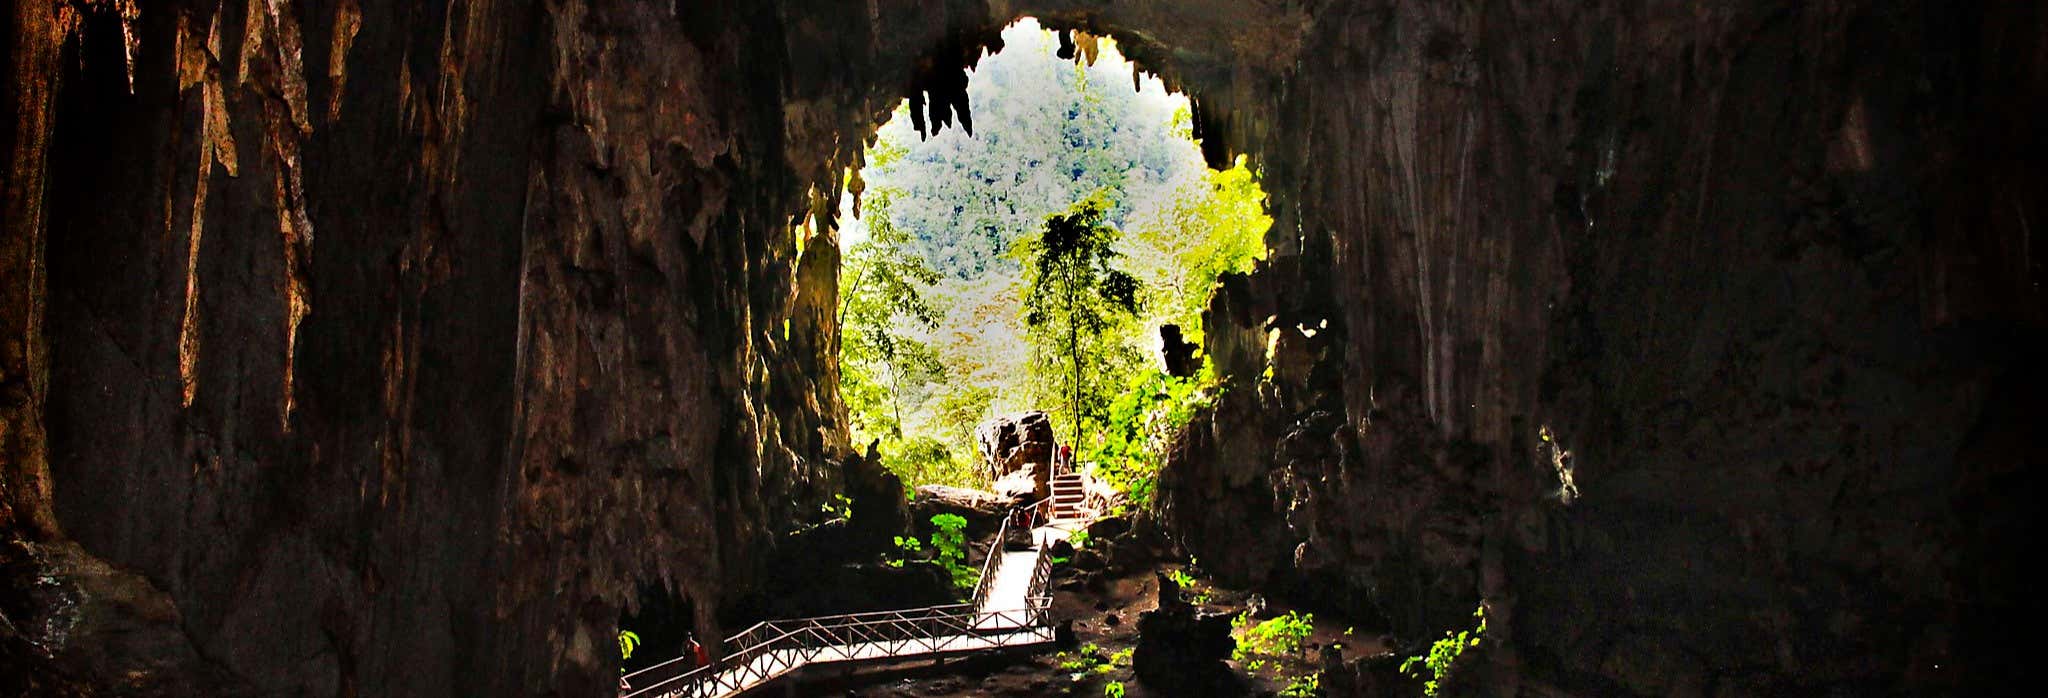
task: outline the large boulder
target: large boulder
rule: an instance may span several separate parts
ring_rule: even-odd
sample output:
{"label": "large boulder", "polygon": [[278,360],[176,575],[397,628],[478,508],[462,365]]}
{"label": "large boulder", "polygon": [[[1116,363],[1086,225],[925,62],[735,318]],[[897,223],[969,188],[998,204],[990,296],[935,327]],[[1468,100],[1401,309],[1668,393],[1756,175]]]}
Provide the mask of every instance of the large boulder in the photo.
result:
{"label": "large boulder", "polygon": [[981,425],[976,432],[983,474],[995,483],[995,492],[1024,501],[1033,501],[1049,494],[1051,467],[1058,446],[1049,417],[1041,410],[1012,415],[1000,416]]}
{"label": "large boulder", "polygon": [[1049,478],[1043,485],[1037,476],[1040,470],[1049,470],[1049,468],[1027,467],[999,478],[992,485],[993,491],[1012,505],[1021,505],[1037,501],[1049,493]]}
{"label": "large boulder", "polygon": [[976,539],[995,532],[1010,504],[1010,500],[996,493],[977,489],[939,485],[924,485],[916,488],[910,507],[913,524],[922,529],[927,526],[932,517],[943,514],[955,514],[967,520],[966,535]]}
{"label": "large boulder", "polygon": [[991,479],[998,479],[1032,464],[1051,462],[1057,445],[1053,428],[1048,415],[1040,410],[996,417],[976,428],[976,433],[984,473]]}

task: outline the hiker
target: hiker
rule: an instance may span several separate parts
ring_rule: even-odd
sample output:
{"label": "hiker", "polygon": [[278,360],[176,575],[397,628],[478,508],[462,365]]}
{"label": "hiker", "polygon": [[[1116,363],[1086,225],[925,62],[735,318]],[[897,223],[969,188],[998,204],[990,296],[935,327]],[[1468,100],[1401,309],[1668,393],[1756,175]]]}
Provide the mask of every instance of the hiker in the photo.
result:
{"label": "hiker", "polygon": [[710,661],[707,650],[696,639],[693,633],[688,633],[686,637],[685,649],[692,658],[694,668],[710,665]]}

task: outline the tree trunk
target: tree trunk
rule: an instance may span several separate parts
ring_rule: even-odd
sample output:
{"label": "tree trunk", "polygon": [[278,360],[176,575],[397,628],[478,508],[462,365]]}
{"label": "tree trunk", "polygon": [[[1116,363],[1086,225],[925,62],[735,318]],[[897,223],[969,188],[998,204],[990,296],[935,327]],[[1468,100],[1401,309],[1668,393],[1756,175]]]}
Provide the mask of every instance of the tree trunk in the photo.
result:
{"label": "tree trunk", "polygon": [[[1076,313],[1078,280],[1073,277],[1078,274],[1078,270],[1070,270],[1067,287],[1068,292],[1067,315],[1070,331],[1070,356],[1073,366],[1073,374],[1071,384],[1073,419],[1073,434],[1069,444],[1072,449],[1078,452],[1083,429],[1082,394],[1081,382],[1082,378],[1082,365],[1079,342],[1079,327]],[[1057,449],[1054,457],[1057,461]]]}

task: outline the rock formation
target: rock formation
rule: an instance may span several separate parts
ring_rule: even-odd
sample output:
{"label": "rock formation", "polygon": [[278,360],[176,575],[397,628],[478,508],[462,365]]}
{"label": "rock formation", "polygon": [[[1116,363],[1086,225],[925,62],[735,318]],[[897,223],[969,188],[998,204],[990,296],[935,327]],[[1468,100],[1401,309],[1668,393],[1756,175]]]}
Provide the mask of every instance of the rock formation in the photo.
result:
{"label": "rock formation", "polygon": [[1058,447],[1049,417],[1042,411],[1032,411],[1015,415],[999,416],[977,427],[976,436],[983,469],[982,474],[990,479],[996,492],[1018,503],[1026,503],[1043,498],[1049,494],[1052,465]]}
{"label": "rock formation", "polygon": [[1148,688],[1162,695],[1234,695],[1244,692],[1235,676],[1225,664],[1236,645],[1231,636],[1231,616],[1226,613],[1203,612],[1181,598],[1181,591],[1171,578],[1162,573],[1158,575],[1158,603],[1155,609],[1141,613],[1137,622],[1138,640],[1133,650],[1132,665],[1137,678]]}
{"label": "rock formation", "polygon": [[1259,153],[1277,203],[1273,256],[1214,298],[1204,330],[1229,391],[1186,433],[1161,476],[1162,509],[1179,544],[1227,581],[1284,590],[1300,602],[1381,616],[1405,642],[1425,642],[1461,624],[1483,597],[1494,607],[1487,660],[1511,669],[1488,691],[1616,695],[1956,694],[2027,680],[2019,627],[1997,619],[2039,616],[2040,604],[1998,550],[2036,529],[2025,501],[2042,493],[2024,414],[2043,414],[2044,374],[2026,355],[2043,349],[2040,252],[2043,135],[2016,125],[2048,104],[2047,12],[2013,5],[1733,2],[1697,13],[1621,4],[1326,6],[1280,118],[1290,134]]}
{"label": "rock formation", "polygon": [[1200,364],[1197,360],[1198,345],[1184,340],[1182,328],[1173,324],[1164,324],[1159,327],[1161,342],[1161,354],[1166,373],[1172,376],[1184,378],[1194,376]]}
{"label": "rock formation", "polygon": [[960,516],[967,521],[966,533],[971,540],[994,533],[999,527],[1011,503],[1009,499],[988,491],[939,485],[923,485],[916,488],[915,493],[909,504],[913,524],[921,528],[929,525],[931,517],[944,514]]}
{"label": "rock formation", "polygon": [[848,443],[836,386],[834,202],[879,122],[907,95],[921,129],[972,126],[963,73],[1016,15],[1117,40],[1123,53],[1195,98],[1193,125],[1212,164],[1248,154],[1273,198],[1268,258],[1213,302],[1204,341],[1229,390],[1180,443],[1161,482],[1162,512],[1176,539],[1218,573],[1354,613],[1376,610],[1407,640],[1436,635],[1488,600],[1499,680],[1571,695],[1961,693],[2023,679],[2038,601],[2020,572],[2041,491],[2034,424],[2044,412],[2042,250],[2048,11],[2031,2],[1735,0],[1692,4],[1318,0],[555,2],[83,0],[9,5],[0,152],[0,663],[0,691],[335,695],[599,695],[616,676],[610,633],[648,585],[689,598],[702,637],[722,636],[721,607],[759,587],[773,550],[835,494],[856,492],[852,522],[901,520],[896,488]]}

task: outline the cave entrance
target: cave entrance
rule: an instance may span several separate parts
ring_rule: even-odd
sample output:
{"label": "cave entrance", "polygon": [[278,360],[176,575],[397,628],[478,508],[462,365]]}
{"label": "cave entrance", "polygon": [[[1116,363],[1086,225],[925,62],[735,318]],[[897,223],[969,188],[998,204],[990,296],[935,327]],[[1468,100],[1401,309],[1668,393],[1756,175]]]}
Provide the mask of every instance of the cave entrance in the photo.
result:
{"label": "cave entrance", "polygon": [[[1211,170],[1196,137],[1195,104],[1122,55],[1114,39],[1073,31],[1054,33],[1027,16],[1006,27],[997,52],[982,57],[965,80],[973,117],[950,129],[922,116],[922,99],[905,100],[872,141],[842,203],[840,303],[842,395],[848,407],[855,444],[877,444],[884,464],[908,483],[987,487],[993,474],[980,468],[975,428],[993,416],[1040,409],[1050,414],[1061,443],[1075,443],[1079,462],[1101,464],[1108,479],[1139,498],[1148,497],[1163,439],[1175,426],[1166,416],[1202,392],[1201,315],[1220,273],[1245,272],[1266,254],[1263,238],[1271,225],[1258,175],[1241,156],[1223,170]],[[1111,270],[1133,279],[1129,308],[1101,302],[1032,304],[1051,284],[1037,284],[1048,218],[1092,209],[1109,240],[1080,296],[1111,296]]]}
{"label": "cave entrance", "polygon": [[[622,674],[633,672],[688,655],[688,645],[695,627],[695,602],[687,596],[674,593],[662,584],[641,584],[636,597],[637,604],[621,610],[618,624]],[[700,643],[705,643],[705,638],[695,638]]]}

